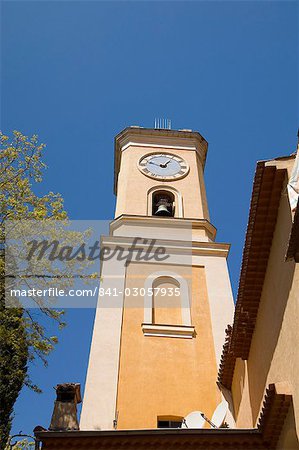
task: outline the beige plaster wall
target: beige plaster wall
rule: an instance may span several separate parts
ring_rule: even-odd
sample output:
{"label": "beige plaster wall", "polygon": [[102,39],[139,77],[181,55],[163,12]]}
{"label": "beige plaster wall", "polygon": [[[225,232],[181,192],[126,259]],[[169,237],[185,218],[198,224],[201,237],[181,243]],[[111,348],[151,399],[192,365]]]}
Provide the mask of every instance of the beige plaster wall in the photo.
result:
{"label": "beige plaster wall", "polygon": [[247,362],[237,357],[235,368],[234,376],[232,386],[232,393],[234,409],[235,416],[237,419],[236,423],[237,427],[242,428],[253,428],[254,426],[252,417],[251,400],[249,395],[248,380]]}
{"label": "beige plaster wall", "polygon": [[[157,143],[148,145],[147,137],[142,137],[142,146],[130,144],[121,153],[120,171],[118,177],[116,217],[126,214],[138,216],[136,221],[118,227],[117,223],[124,218],[117,220],[111,236],[104,238],[112,247],[120,241],[124,246],[130,237],[138,236],[172,240],[174,249],[170,251],[169,271],[177,272],[188,281],[190,293],[192,297],[191,316],[196,332],[195,339],[143,336],[141,325],[144,321],[143,298],[134,298],[134,304],[130,304],[130,298],[121,298],[112,309],[108,299],[100,299],[96,316],[81,418],[81,430],[111,429],[117,410],[119,414],[118,428],[156,428],[158,416],[183,416],[194,410],[201,409],[209,418],[222,398],[216,384],[217,369],[220,359],[226,324],[232,321],[233,301],[226,261],[229,245],[213,243],[216,231],[210,224],[204,223],[200,225],[185,221],[183,227],[179,220],[160,218],[158,225],[145,218],[148,225],[139,220],[148,214],[148,191],[155,186],[168,185],[180,192],[184,218],[209,219],[209,215],[203,176],[202,149],[196,147],[197,143],[184,142],[185,148],[170,148],[178,143],[172,140],[165,148]],[[190,170],[185,178],[169,182],[163,182],[146,177],[138,170],[137,163],[143,155],[156,151],[177,154],[188,162]],[[119,278],[114,278],[116,261],[103,263],[103,287],[119,287],[123,293],[125,287],[144,287],[145,280],[154,268],[147,263],[131,264],[126,271],[120,266],[116,271]],[[182,241],[191,241],[193,237],[194,256],[185,253]],[[169,321],[180,321],[178,311],[173,310]],[[167,271],[168,264],[155,265],[154,271]],[[167,310],[159,320],[166,320]],[[183,309],[182,320],[185,315]]]}
{"label": "beige plaster wall", "polygon": [[[142,147],[131,145],[122,152],[121,156],[120,171],[118,177],[118,187],[115,217],[125,214],[148,216],[147,197],[148,191],[155,186],[169,186],[179,191],[182,197],[183,209],[183,217],[188,218],[204,218],[209,219],[205,189],[204,185],[202,168],[195,150],[172,149],[160,147]],[[156,151],[179,155],[187,161],[190,167],[188,175],[181,179],[177,180],[168,181],[155,180],[146,176],[139,171],[137,164],[141,157]]]}
{"label": "beige plaster wall", "polygon": [[283,429],[277,446],[277,450],[298,450],[299,446],[298,436],[296,431],[295,414],[293,405],[291,405],[284,423]]}
{"label": "beige plaster wall", "polygon": [[[193,267],[191,280],[186,277],[192,293],[191,319],[196,331],[196,338],[190,339],[144,336],[141,329],[144,316],[143,308],[138,308],[130,305],[130,299],[126,297],[123,315],[120,362],[117,401],[117,409],[119,413],[118,429],[133,428],[156,428],[158,416],[185,416],[193,410],[201,410],[210,418],[221,398],[216,383],[217,369],[216,365],[211,323],[204,268],[200,267]],[[132,264],[128,269],[126,281],[126,287],[143,286],[148,274],[152,272],[151,266],[147,264],[140,265]],[[176,267],[175,271],[182,276],[186,275],[186,270],[182,267]],[[161,269],[173,271],[173,266],[163,265]]]}
{"label": "beige plaster wall", "polygon": [[[108,296],[99,297],[95,318],[84,395],[80,420],[80,430],[89,430],[112,429],[115,410],[117,387],[119,354],[119,350],[121,334],[122,310],[122,298],[115,300],[113,305],[110,304],[114,299]],[[105,289],[114,288],[119,291],[124,291],[125,269],[124,265],[113,259],[103,263],[101,288]]]}
{"label": "beige plaster wall", "polygon": [[[232,390],[237,418],[237,427],[246,427],[251,422],[255,426],[259,416],[266,387],[271,383],[286,382],[290,385],[294,400],[293,413],[295,421],[299,424],[299,345],[298,309],[299,293],[299,267],[293,261],[285,262],[285,256],[292,223],[291,214],[286,190],[283,189],[274,236],[259,308],[255,330],[253,336],[249,357],[247,364],[241,361],[237,361],[233,382]],[[293,419],[289,417],[289,423]],[[297,436],[299,430],[297,424]]]}

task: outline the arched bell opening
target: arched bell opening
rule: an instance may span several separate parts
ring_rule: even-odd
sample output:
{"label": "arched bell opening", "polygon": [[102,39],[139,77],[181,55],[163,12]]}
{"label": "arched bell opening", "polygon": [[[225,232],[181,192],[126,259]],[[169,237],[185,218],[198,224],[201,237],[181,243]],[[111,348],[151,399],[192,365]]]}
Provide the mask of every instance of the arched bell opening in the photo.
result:
{"label": "arched bell opening", "polygon": [[175,197],[173,193],[168,191],[162,190],[160,191],[156,191],[153,193],[152,202],[152,215],[156,216],[169,217],[174,217],[175,213]]}

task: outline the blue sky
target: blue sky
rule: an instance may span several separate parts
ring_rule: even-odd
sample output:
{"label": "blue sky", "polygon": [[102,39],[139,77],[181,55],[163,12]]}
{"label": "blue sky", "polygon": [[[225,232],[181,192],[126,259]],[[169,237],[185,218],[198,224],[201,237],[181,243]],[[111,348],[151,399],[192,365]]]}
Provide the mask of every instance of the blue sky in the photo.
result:
{"label": "blue sky", "polygon": [[[37,192],[56,191],[63,195],[71,219],[109,219],[113,217],[115,201],[113,194],[113,138],[120,130],[128,125],[153,126],[155,117],[171,118],[173,128],[190,128],[199,131],[210,143],[205,175],[212,223],[218,228],[217,240],[232,243],[229,265],[233,287],[236,293],[253,177],[256,161],[290,153],[295,150],[298,121],[298,3],[285,1],[184,1],[139,1],[108,2],[96,1],[3,1],[2,5],[1,96],[1,129],[7,133],[16,128],[26,134],[37,133],[47,145],[45,159],[49,167]],[[40,396],[24,389],[17,403],[13,431],[31,432],[36,424],[48,427],[55,395],[52,387],[59,382],[78,381],[84,386],[94,310],[72,310],[67,313],[68,328],[60,334],[60,343],[49,359],[49,366],[46,370],[38,364],[30,369],[33,379],[45,391]]]}

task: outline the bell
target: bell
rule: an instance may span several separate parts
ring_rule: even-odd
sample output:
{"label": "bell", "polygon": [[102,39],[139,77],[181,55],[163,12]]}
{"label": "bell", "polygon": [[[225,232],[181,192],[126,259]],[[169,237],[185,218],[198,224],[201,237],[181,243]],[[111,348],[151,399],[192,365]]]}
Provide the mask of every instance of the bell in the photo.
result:
{"label": "bell", "polygon": [[160,204],[158,208],[155,213],[155,215],[162,216],[171,216],[171,214],[169,210],[168,209],[165,204]]}

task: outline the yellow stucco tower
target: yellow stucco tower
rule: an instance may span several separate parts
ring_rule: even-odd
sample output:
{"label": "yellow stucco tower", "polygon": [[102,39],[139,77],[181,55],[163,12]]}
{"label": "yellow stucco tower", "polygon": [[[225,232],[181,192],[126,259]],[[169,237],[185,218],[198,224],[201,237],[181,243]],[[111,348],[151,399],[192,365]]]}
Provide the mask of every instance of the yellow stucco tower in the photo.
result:
{"label": "yellow stucco tower", "polygon": [[[111,222],[109,236],[103,237],[101,243],[113,256],[103,261],[101,289],[95,320],[80,426],[82,430],[137,429],[165,427],[178,423],[192,411],[203,411],[209,418],[225,394],[220,391],[216,383],[226,326],[232,319],[234,308],[227,266],[229,245],[215,242],[216,229],[210,222],[203,175],[208,144],[200,134],[189,130],[147,129],[139,127],[128,127],[115,137],[115,193],[117,197],[115,219]],[[128,265],[117,257],[117,249],[131,249],[133,242],[149,252],[150,258],[141,258],[136,247]],[[225,421],[230,422],[231,416],[229,411]]]}

